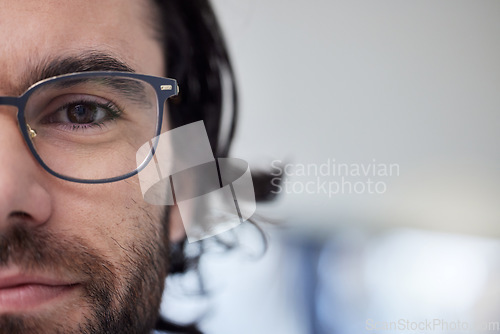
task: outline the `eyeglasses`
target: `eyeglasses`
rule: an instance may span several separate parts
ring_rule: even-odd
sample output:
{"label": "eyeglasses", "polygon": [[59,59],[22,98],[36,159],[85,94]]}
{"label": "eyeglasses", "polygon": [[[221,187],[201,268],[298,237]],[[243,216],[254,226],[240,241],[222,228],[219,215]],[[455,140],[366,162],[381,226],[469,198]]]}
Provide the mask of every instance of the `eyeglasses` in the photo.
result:
{"label": "eyeglasses", "polygon": [[30,150],[38,162],[51,174],[65,180],[81,183],[104,183],[118,181],[135,175],[147,165],[154,155],[154,145],[150,145],[150,150],[140,150],[142,156],[137,156],[140,147],[156,138],[161,132],[164,104],[167,99],[178,94],[178,85],[174,79],[164,78],[125,72],[85,72],[58,76],[41,81],[31,86],[21,97],[0,97],[0,105],[10,105],[18,108],[17,118],[21,132]]}

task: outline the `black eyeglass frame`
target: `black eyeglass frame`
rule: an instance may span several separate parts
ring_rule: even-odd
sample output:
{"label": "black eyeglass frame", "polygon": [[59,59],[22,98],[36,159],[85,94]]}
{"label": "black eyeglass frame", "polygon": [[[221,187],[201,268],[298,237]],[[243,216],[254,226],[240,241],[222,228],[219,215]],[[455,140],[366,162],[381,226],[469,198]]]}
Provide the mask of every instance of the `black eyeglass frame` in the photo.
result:
{"label": "black eyeglass frame", "polygon": [[109,71],[91,71],[67,74],[44,79],[34,84],[19,97],[4,96],[0,96],[0,105],[17,106],[17,117],[19,128],[25,141],[31,152],[40,165],[49,173],[61,179],[72,182],[88,184],[99,184],[119,181],[133,176],[139,173],[151,161],[157,146],[157,140],[153,141],[153,146],[146,159],[135,170],[120,176],[109,178],[91,180],[69,177],[56,172],[46,165],[37,152],[33,144],[31,134],[25,119],[25,108],[30,96],[40,87],[48,83],[53,83],[71,78],[79,78],[100,77],[104,76],[113,77],[124,77],[144,81],[155,89],[157,97],[157,107],[158,115],[156,132],[154,138],[158,138],[160,134],[163,120],[164,106],[166,100],[179,93],[179,88],[176,80],[174,79],[141,74],[129,72]]}

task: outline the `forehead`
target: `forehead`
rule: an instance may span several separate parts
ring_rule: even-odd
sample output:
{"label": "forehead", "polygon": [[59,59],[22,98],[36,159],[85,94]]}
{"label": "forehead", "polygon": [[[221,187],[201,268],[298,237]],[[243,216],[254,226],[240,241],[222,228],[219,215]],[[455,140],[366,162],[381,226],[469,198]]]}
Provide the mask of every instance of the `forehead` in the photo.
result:
{"label": "forehead", "polygon": [[53,59],[77,56],[81,53],[96,51],[112,55],[129,65],[137,72],[156,75],[163,75],[162,47],[154,34],[149,0],[36,0],[2,0],[0,15],[0,68],[4,69],[0,74],[0,89],[13,85],[34,67],[39,67],[41,62],[47,62]]}

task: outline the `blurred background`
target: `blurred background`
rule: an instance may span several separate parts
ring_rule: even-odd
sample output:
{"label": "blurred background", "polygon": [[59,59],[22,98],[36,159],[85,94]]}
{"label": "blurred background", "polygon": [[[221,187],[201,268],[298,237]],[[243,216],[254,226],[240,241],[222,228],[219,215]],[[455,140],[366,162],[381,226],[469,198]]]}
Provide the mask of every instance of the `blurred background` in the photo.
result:
{"label": "blurred background", "polygon": [[262,224],[269,239],[269,249],[262,255],[262,242],[256,230],[246,224],[220,237],[239,238],[242,246],[230,253],[215,249],[204,257],[200,266],[208,296],[185,295],[198,281],[198,276],[169,279],[169,293],[163,304],[164,313],[183,322],[199,318],[206,333],[228,334],[273,333],[279,334],[440,333],[467,333],[500,332],[500,52],[500,2],[496,0],[376,0],[312,0],[212,0],[228,40],[240,91],[240,119],[232,156],[248,160],[252,169],[268,170],[276,176],[272,188],[278,199],[271,203],[258,204],[258,215],[280,224]]}

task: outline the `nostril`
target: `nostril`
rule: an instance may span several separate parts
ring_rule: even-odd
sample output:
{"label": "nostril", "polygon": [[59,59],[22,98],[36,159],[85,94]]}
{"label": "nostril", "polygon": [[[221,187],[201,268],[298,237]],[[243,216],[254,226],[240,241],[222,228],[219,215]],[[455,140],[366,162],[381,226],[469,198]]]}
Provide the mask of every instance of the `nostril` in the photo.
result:
{"label": "nostril", "polygon": [[11,219],[12,218],[30,219],[32,219],[31,215],[30,215],[27,213],[20,211],[16,211],[14,212],[13,212],[9,215]]}
{"label": "nostril", "polygon": [[11,223],[8,225],[13,225],[21,223],[23,224],[27,223],[29,224],[34,221],[34,220],[33,216],[25,212],[21,211],[13,211],[8,215],[8,219],[7,220]]}

